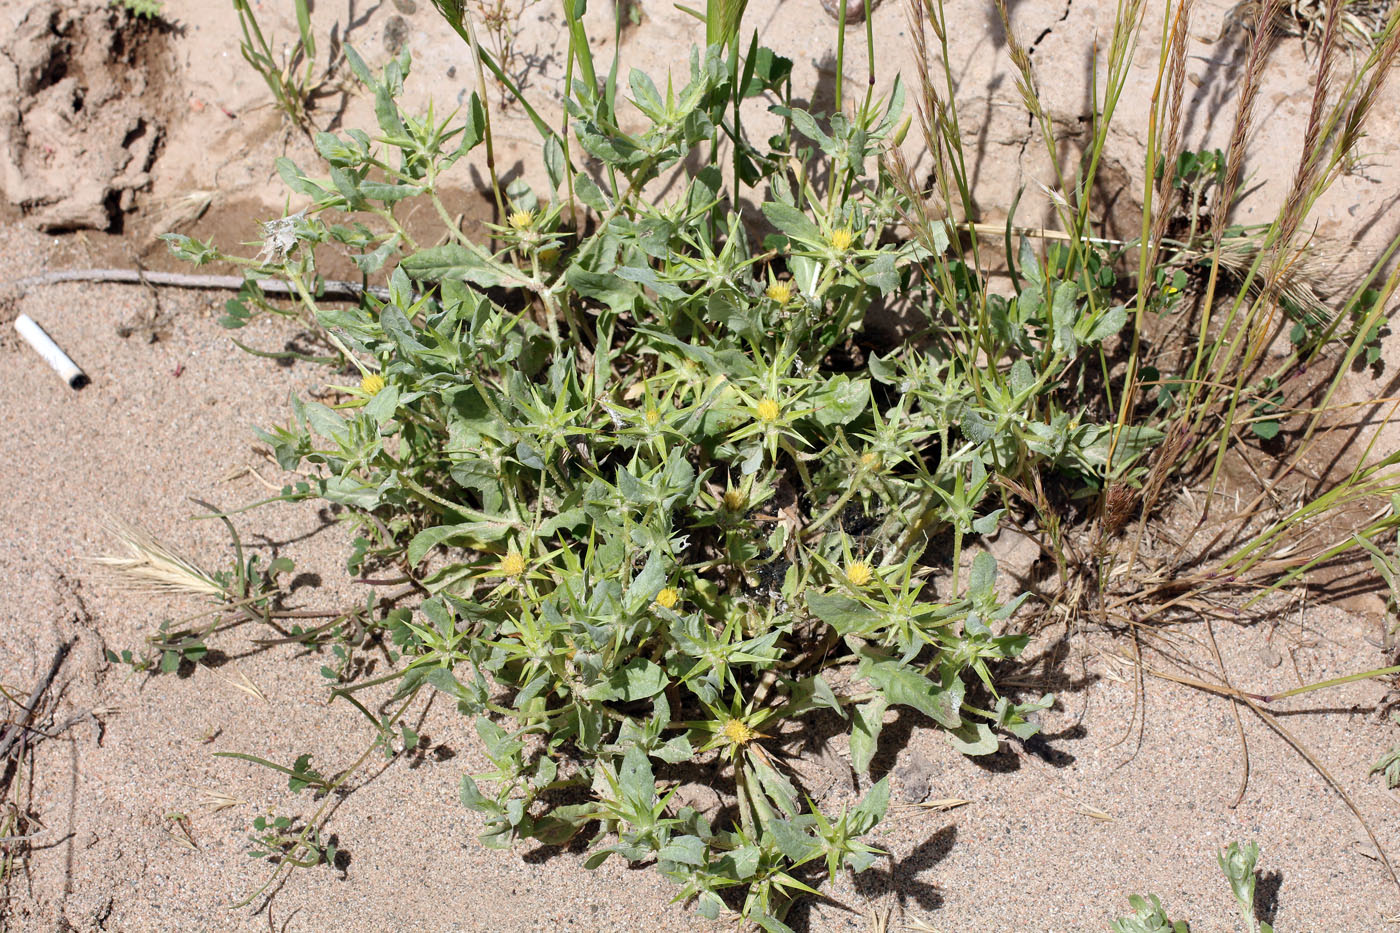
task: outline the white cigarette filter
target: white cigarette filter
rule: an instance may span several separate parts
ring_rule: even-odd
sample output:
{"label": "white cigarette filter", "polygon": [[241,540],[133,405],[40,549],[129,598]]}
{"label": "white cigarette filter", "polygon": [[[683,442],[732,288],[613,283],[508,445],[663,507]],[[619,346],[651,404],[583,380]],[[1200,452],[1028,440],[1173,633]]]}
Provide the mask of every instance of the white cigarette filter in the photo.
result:
{"label": "white cigarette filter", "polygon": [[72,389],[80,389],[89,382],[88,377],[36,322],[27,315],[20,313],[15,322],[16,329],[23,338],[64,380]]}

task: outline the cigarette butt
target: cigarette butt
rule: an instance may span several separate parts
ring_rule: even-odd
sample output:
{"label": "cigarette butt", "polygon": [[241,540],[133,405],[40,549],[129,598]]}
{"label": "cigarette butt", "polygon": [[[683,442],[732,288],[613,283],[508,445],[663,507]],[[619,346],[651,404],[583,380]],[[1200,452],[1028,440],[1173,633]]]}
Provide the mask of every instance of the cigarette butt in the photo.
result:
{"label": "cigarette butt", "polygon": [[15,321],[15,328],[24,339],[64,380],[73,389],[80,389],[89,382],[88,377],[36,322],[27,315],[21,313]]}

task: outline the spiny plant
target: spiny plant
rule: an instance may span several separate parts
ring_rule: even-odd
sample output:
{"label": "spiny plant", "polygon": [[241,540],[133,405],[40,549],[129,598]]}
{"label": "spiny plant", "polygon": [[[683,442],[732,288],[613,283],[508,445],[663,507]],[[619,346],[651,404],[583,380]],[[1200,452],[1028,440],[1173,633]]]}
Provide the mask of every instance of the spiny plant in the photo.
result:
{"label": "spiny plant", "polygon": [[[790,894],[808,890],[812,868],[867,867],[875,851],[859,840],[883,814],[888,794],[883,780],[856,807],[827,815],[804,801],[781,757],[797,737],[782,725],[824,707],[854,722],[855,767],[867,772],[888,704],[907,704],[933,717],[970,754],[995,750],[992,725],[1030,736],[1026,714],[1048,702],[1018,704],[992,690],[988,662],[1015,656],[1025,638],[993,631],[1021,602],[997,599],[994,560],[983,554],[950,599],[928,602],[919,526],[930,503],[946,499],[962,534],[988,524],[973,513],[989,476],[964,453],[931,466],[912,453],[952,426],[914,397],[880,412],[869,381],[822,366],[873,294],[894,292],[907,245],[877,241],[894,212],[870,196],[827,207],[807,183],[768,206],[795,275],[754,254],[740,218],[721,207],[716,167],[699,169],[675,204],[654,206],[636,196],[642,185],[698,143],[714,141],[735,100],[784,86],[789,63],[753,50],[741,72],[715,47],[692,58],[689,83],[663,93],[639,72],[631,76],[635,102],[655,123],[640,137],[620,133],[607,100],[582,90],[571,105],[581,146],[612,161],[602,184],[579,172],[573,185],[603,220],[591,234],[564,227],[564,204],[515,186],[492,252],[449,225],[449,244],[418,250],[392,210],[409,196],[441,204],[436,178],[484,138],[479,98],[461,126],[401,114],[395,101],[410,63],[405,53],[375,78],[351,50],[350,63],[376,96],[387,159],[365,133],[316,137],[333,177],[323,184],[285,160],[280,171],[316,207],[291,225],[295,240],[247,263],[290,278],[311,315],[360,374],[337,408],[296,400],[292,423],[263,434],[284,467],[326,466],[280,498],[324,498],[356,508],[366,545],[359,558],[400,562],[430,595],[413,613],[398,609],[367,621],[400,652],[397,697],[409,698],[425,684],[449,693],[476,721],[492,765],[490,794],[465,777],[462,800],[486,816],[488,843],[531,837],[558,844],[594,825],[594,857],[653,858],[713,915],[726,888],[741,887],[744,915],[776,925]],[[339,310],[315,302],[315,244],[349,242],[372,273],[403,247],[386,300]],[[730,764],[739,821],[717,828],[692,807],[668,808],[682,764],[717,758]],[[876,191],[864,158],[895,124],[899,107],[871,102],[856,121],[838,124],[848,189]],[[378,215],[388,230],[324,225],[316,214],[329,208]],[[740,169],[779,179],[780,158],[749,148]],[[831,679],[854,668],[871,689],[836,695]],[[805,112],[791,117],[834,152],[838,143]],[[490,699],[486,675],[515,692],[508,704]],[[567,787],[590,788],[588,804],[558,803]],[[985,708],[968,698],[968,674],[988,693]],[[210,258],[210,247],[174,239],[185,255]],[[346,697],[386,678],[337,688]],[[567,167],[555,138],[552,172]]]}
{"label": "spiny plant", "polygon": [[[705,45],[666,80],[596,68],[579,5],[567,4],[566,119],[556,131],[521,97],[539,132],[547,189],[497,184],[484,71],[511,86],[457,1],[435,5],[474,52],[480,90],[452,117],[406,114],[398,104],[412,63],[405,49],[377,75],[348,47],[349,66],[374,98],[378,132],[316,133],[319,171],[280,158],[277,169],[302,209],[266,225],[262,252],[245,258],[181,235],[166,237],[185,260],[242,265],[248,282],[224,320],[236,329],[261,312],[297,316],[324,340],[335,403],[293,398],[288,422],[259,432],[278,464],[297,478],[270,500],[335,502],[357,534],[349,569],[395,566],[410,586],[289,637],[335,651],[331,694],[360,708],[375,729],[374,745],[323,789],[334,790],[375,750],[392,755],[412,743],[397,723],[424,689],[445,693],[473,720],[490,767],[461,781],[461,801],[484,818],[486,844],[586,842],[589,868],[611,857],[655,863],[709,917],[729,906],[767,930],[782,930],[792,900],[842,871],[869,868],[880,852],[863,840],[887,810],[885,779],[835,809],[811,801],[789,764],[814,716],[847,735],[853,768],[868,779],[891,705],[926,715],[966,755],[993,753],[1003,735],[1028,739],[1052,697],[1025,699],[997,689],[997,673],[1025,647],[1024,596],[1001,596],[995,559],[973,544],[1011,518],[1032,524],[1056,567],[1061,605],[1135,623],[1178,597],[1239,581],[1273,586],[1396,526],[1397,516],[1378,518],[1336,544],[1283,559],[1292,529],[1396,487],[1394,456],[1360,465],[1351,476],[1220,557],[1210,542],[1208,572],[1141,550],[1147,519],[1184,481],[1215,484],[1244,427],[1274,421],[1312,441],[1327,403],[1305,409],[1281,386],[1291,367],[1331,358],[1340,374],[1365,350],[1395,288],[1396,276],[1307,328],[1281,366],[1264,354],[1299,251],[1303,216],[1344,166],[1400,38],[1396,16],[1337,104],[1324,95],[1288,206],[1238,254],[1229,223],[1269,30],[1256,30],[1230,150],[1210,157],[1184,152],[1179,118],[1189,3],[1166,11],[1161,62],[1166,97],[1152,100],[1141,238],[1131,245],[1096,237],[1095,178],[1145,13],[1143,2],[1122,3],[1106,51],[1084,158],[1066,162],[1038,94],[1030,55],[1006,25],[1024,102],[1053,159],[1058,238],[1005,237],[1015,293],[993,291],[985,226],[942,219],[975,215],[941,2],[911,4],[921,74],[916,116],[934,165],[932,190],[915,180],[902,155],[904,85],[844,102],[844,46],[838,56],[837,113],[816,114],[793,103],[790,61],[741,36],[742,2],[707,4]],[[445,177],[482,146],[499,212],[481,237],[461,227],[445,200]],[[275,872],[324,861],[325,803],[272,849]],[[374,286],[349,308],[320,298],[323,253],[345,251]],[[716,765],[731,818],[683,803],[696,764]],[[416,241],[401,219],[421,202],[443,223],[439,246]],[[349,653],[368,643],[385,647],[395,670],[366,680]],[[756,140],[745,121],[762,106],[782,119],[776,135]],[[258,286],[270,276],[291,283],[298,302],[280,309]],[[880,340],[881,309],[913,333]],[[1175,320],[1196,337],[1184,345],[1156,338]],[[639,132],[622,130],[624,107],[646,118]],[[243,756],[301,779],[308,771]],[[389,692],[379,714],[359,697]],[[1181,229],[1181,197],[1195,206]]]}
{"label": "spiny plant", "polygon": [[[472,98],[460,123],[404,114],[396,104],[411,62],[405,51],[376,77],[350,49],[349,64],[375,97],[381,136],[317,134],[331,176],[320,180],[285,159],[278,170],[309,207],[271,230],[259,257],[239,260],[181,236],[170,242],[187,259],[239,261],[251,271],[242,307],[263,307],[256,279],[273,273],[293,283],[305,314],[356,373],[336,406],[296,399],[290,423],[261,433],[280,465],[304,475],[277,499],[324,499],[350,507],[362,541],[354,561],[397,564],[427,596],[417,607],[365,613],[364,628],[394,649],[394,674],[334,687],[347,700],[390,680],[401,711],[424,686],[448,693],[475,722],[493,768],[462,782],[462,801],[485,816],[489,845],[530,837],[556,844],[590,833],[590,867],[610,856],[656,861],[708,915],[717,915],[729,895],[745,917],[778,930],[793,895],[811,890],[817,876],[870,866],[878,851],[862,840],[886,811],[884,779],[853,805],[826,813],[805,797],[785,761],[802,737],[797,723],[821,710],[847,725],[855,769],[868,774],[888,706],[905,705],[930,716],[969,755],[997,750],[996,730],[1028,738],[1050,697],[1022,703],[994,689],[993,664],[1016,656],[1027,640],[1006,627],[1023,600],[998,597],[995,560],[982,553],[937,596],[922,556],[933,535],[948,530],[954,543],[994,527],[1000,510],[978,507],[991,490],[988,442],[952,442],[977,368],[967,357],[929,353],[875,366],[877,379],[832,365],[876,297],[895,297],[928,247],[884,236],[900,217],[900,195],[872,157],[899,124],[901,91],[826,120],[788,104],[790,63],[752,43],[745,54],[733,38],[693,54],[683,86],[631,73],[632,102],[652,123],[638,135],[617,128],[618,99],[578,81],[568,107],[577,144],[605,166],[596,176],[572,168],[559,135],[545,138],[548,198],[513,184],[493,248],[471,241],[442,202],[441,175],[486,138],[481,98]],[[316,301],[317,246],[348,244],[367,275],[388,271],[387,296],[342,309]],[[690,764],[722,763],[738,816],[725,823],[673,800]],[[760,243],[724,199],[722,171],[775,193],[761,211],[774,230]],[[739,117],[745,102],[769,94],[789,125],[766,149],[752,145]],[[396,217],[409,198],[429,201],[445,224],[448,243],[422,249]],[[673,168],[686,173],[674,202],[653,205],[639,195],[648,181]],[[1069,468],[1092,467],[1099,435],[1061,445]],[[568,182],[597,220],[573,227],[558,192]],[[710,164],[685,170],[681,158],[698,145],[712,150]],[[304,864],[318,823],[308,820],[306,847],[281,864]],[[360,223],[326,224],[328,212],[354,213]],[[1051,441],[1037,435],[1026,442],[1041,457]]]}

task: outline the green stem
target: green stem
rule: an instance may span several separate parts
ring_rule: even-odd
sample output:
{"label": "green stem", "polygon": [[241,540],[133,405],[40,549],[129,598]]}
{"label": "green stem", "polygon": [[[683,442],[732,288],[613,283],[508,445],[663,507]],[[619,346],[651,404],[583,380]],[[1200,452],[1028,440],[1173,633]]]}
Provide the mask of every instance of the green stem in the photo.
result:
{"label": "green stem", "polygon": [[1396,665],[1312,683],[1275,694],[1246,694],[1252,698],[1264,703],[1271,703],[1278,700],[1326,688],[1368,679],[1400,673],[1400,665]]}
{"label": "green stem", "polygon": [[[380,733],[358,758],[330,787],[321,805],[308,821],[306,826],[298,836],[291,851],[305,851],[311,837],[330,806],[341,799],[334,792],[345,784],[364,764],[375,750],[380,747],[384,732],[390,730],[404,714],[417,695],[421,685],[414,688],[400,707],[382,728]],[[276,867],[265,883],[246,897],[231,906],[235,909],[245,907],[273,885],[282,874],[284,868],[294,867],[291,859],[284,858]]]}

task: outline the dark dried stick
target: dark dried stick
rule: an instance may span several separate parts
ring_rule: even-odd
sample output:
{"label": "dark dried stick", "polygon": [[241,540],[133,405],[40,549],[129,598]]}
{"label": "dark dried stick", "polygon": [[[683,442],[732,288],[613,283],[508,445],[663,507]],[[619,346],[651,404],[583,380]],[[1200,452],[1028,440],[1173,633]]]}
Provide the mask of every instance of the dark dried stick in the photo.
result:
{"label": "dark dried stick", "polygon": [[60,643],[57,648],[46,676],[35,686],[22,710],[21,716],[7,727],[0,741],[0,760],[5,759],[12,748],[26,732],[42,697],[54,681],[63,662],[76,642],[76,638]]}

